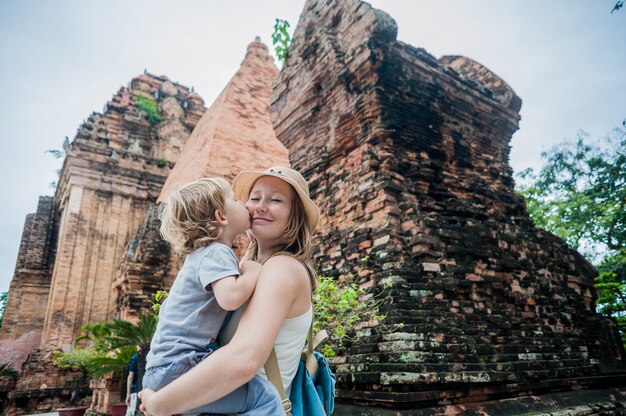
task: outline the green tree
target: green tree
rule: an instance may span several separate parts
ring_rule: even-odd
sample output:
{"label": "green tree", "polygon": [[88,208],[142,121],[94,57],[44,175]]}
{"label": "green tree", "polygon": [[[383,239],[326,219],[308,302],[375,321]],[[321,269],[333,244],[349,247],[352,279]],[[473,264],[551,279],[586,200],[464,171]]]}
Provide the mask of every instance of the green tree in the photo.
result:
{"label": "green tree", "polygon": [[517,190],[526,198],[528,211],[537,226],[553,233],[562,238],[571,246],[590,258],[600,273],[596,280],[598,295],[597,306],[600,313],[612,316],[616,319],[623,341],[626,341],[626,119],[621,127],[615,129],[610,135],[594,144],[586,134],[581,133],[576,141],[567,141],[542,154],[545,164],[537,174],[530,168],[518,175],[522,183]]}

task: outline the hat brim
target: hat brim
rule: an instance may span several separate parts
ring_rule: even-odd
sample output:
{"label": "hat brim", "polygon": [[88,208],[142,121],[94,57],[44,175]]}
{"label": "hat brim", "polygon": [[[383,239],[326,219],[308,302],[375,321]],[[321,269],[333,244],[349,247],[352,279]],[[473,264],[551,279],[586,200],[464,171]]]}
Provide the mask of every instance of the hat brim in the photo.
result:
{"label": "hat brim", "polygon": [[291,186],[298,195],[303,205],[307,219],[307,226],[312,234],[319,224],[320,216],[320,212],[318,207],[299,185],[295,181],[290,178],[269,172],[247,171],[241,171],[234,179],[232,186],[235,198],[242,201],[247,201],[253,186],[259,178],[266,176],[275,177],[291,185]]}

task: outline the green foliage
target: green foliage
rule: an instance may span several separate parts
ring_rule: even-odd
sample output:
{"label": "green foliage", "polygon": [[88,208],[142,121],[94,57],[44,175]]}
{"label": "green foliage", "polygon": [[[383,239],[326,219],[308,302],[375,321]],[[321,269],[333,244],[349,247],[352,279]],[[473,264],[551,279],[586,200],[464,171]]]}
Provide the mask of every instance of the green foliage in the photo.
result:
{"label": "green foliage", "polygon": [[7,377],[11,378],[16,379],[18,378],[19,374],[13,367],[11,363],[1,363],[0,366],[0,377]]}
{"label": "green foliage", "polygon": [[159,312],[162,304],[164,302],[168,295],[168,291],[164,290],[158,290],[154,296],[154,301],[152,305],[152,309],[154,314],[158,315]]}
{"label": "green foliage", "polygon": [[[137,324],[117,319],[109,323],[102,322],[91,325],[85,325],[81,330],[82,335],[74,340],[74,348],[68,352],[56,351],[52,363],[61,368],[77,368],[92,376],[100,376],[110,372],[122,372],[132,356],[136,352],[138,347],[144,351],[148,351],[152,337],[156,329],[158,317],[152,314],[142,314]],[[86,347],[78,347],[81,343],[89,345]]]}
{"label": "green foliage", "polygon": [[586,136],[581,135],[575,143],[566,142],[543,154],[546,163],[537,176],[530,168],[519,176],[524,180],[531,180],[529,185],[520,186],[519,191],[526,198],[529,213],[537,225],[563,238],[573,247],[585,251],[591,255],[605,247],[611,250],[618,250],[626,245],[626,145],[626,125],[605,139],[602,146],[589,144]]}
{"label": "green foliage", "polygon": [[97,370],[96,366],[93,364],[96,360],[104,358],[106,356],[106,352],[93,348],[75,348],[68,352],[64,352],[56,349],[53,353],[52,363],[56,366],[63,369],[74,369],[82,371],[89,374],[94,375]]}
{"label": "green foliage", "polygon": [[148,121],[152,124],[157,124],[164,120],[161,114],[158,109],[156,100],[142,93],[137,92],[134,96],[136,105],[138,108],[146,113],[148,117]]}
{"label": "green foliage", "polygon": [[68,352],[64,352],[57,350],[53,352],[53,356],[52,363],[58,367],[64,369],[74,369],[79,370],[92,377],[98,377],[106,374],[110,372],[121,372],[126,366],[132,356],[136,351],[135,346],[128,346],[107,352],[94,347],[88,348],[75,348]]}
{"label": "green foliage", "polygon": [[536,225],[561,237],[572,247],[579,250],[593,261],[601,274],[595,279],[599,297],[597,304],[599,312],[615,317],[622,336],[626,341],[626,138],[626,120],[622,127],[615,129],[612,134],[596,144],[592,144],[586,135],[580,134],[576,142],[564,142],[543,155],[545,164],[537,175],[531,168],[518,175],[526,183],[519,187],[519,192],[525,197],[529,213]]}
{"label": "green foliage", "polygon": [[157,166],[160,167],[165,167],[168,163],[167,159],[163,157],[160,157],[157,161]]}
{"label": "green foliage", "polygon": [[287,63],[287,54],[288,50],[291,40],[291,36],[288,31],[290,25],[288,21],[283,19],[276,19],[274,27],[274,31],[272,35],[272,43],[274,46],[276,56],[279,62],[283,62],[286,67]]}
{"label": "green foliage", "polygon": [[6,306],[8,298],[8,292],[6,291],[1,293],[0,296],[0,328],[2,327],[4,315],[5,314]]}
{"label": "green foliage", "polygon": [[350,275],[343,283],[331,277],[318,276],[318,284],[314,294],[314,309],[315,313],[314,326],[314,333],[324,330],[328,332],[330,340],[322,346],[322,351],[327,358],[334,356],[342,351],[348,345],[359,341],[360,337],[356,329],[362,323],[381,324],[385,316],[378,313],[379,307],[382,303],[381,297],[382,293],[374,294],[371,289],[362,288],[356,282],[356,275]]}
{"label": "green foliage", "polygon": [[626,248],[622,248],[615,254],[607,254],[602,261],[597,267],[600,273],[596,280],[595,286],[598,291],[598,298],[597,303],[599,312],[606,315],[612,316],[615,318],[623,342],[626,347]]}

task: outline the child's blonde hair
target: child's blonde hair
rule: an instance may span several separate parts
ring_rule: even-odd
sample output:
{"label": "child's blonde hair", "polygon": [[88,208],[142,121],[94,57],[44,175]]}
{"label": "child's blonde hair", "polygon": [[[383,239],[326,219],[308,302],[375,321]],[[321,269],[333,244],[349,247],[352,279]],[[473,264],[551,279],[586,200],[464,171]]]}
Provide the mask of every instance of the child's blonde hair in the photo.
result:
{"label": "child's blonde hair", "polygon": [[161,207],[159,217],[161,221],[160,234],[173,248],[177,253],[189,253],[201,247],[206,246],[212,241],[217,239],[220,233],[219,227],[216,223],[215,211],[224,213],[226,197],[230,188],[230,184],[222,178],[202,178],[188,184],[175,191]]}

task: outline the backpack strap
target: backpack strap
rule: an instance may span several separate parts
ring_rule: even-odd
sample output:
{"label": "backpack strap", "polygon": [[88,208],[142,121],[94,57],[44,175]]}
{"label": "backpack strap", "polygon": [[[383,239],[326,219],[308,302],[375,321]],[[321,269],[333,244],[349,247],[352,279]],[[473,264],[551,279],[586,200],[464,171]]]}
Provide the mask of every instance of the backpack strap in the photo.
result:
{"label": "backpack strap", "polygon": [[291,416],[291,402],[286,396],[279,367],[275,350],[273,347],[272,350],[264,366],[265,371],[267,376],[269,380],[274,386],[278,392],[280,397],[286,416]]}
{"label": "backpack strap", "polygon": [[[276,354],[275,348],[273,348],[264,366],[265,371],[269,381],[271,382],[279,393],[286,416],[291,416],[291,402],[286,396],[281,374]],[[303,350],[301,357],[304,361],[310,376],[317,372],[318,365],[317,360],[313,354],[314,349],[320,344],[328,338],[328,336],[325,330],[321,331],[314,339],[313,334],[313,328],[314,312],[309,331],[307,349]],[[314,277],[310,269],[305,262],[301,262],[308,274],[312,289],[314,284]],[[313,293],[311,292],[312,307],[313,309]]]}

